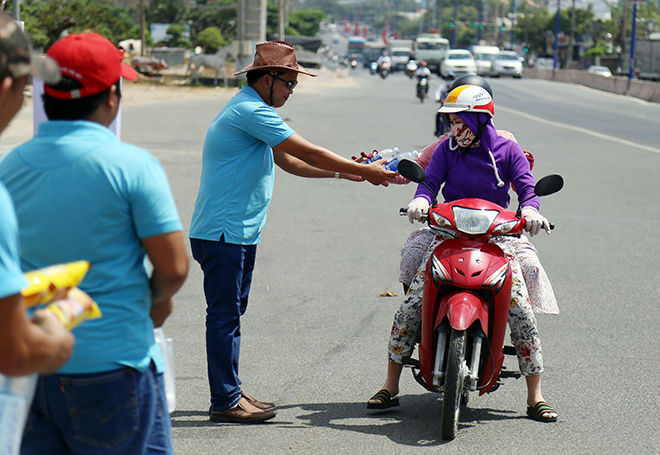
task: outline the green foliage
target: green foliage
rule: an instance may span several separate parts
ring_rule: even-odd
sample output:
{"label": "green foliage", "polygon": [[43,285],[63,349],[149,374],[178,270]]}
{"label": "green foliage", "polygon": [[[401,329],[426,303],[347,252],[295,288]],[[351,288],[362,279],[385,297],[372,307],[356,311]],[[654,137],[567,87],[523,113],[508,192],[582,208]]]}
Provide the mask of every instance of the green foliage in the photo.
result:
{"label": "green foliage", "polygon": [[185,22],[188,13],[188,9],[184,4],[184,2],[169,0],[150,0],[147,10],[146,19],[148,23],[181,23]]}
{"label": "green foliage", "polygon": [[554,16],[549,15],[546,10],[523,8],[516,22],[514,32],[514,37],[516,41],[526,43],[529,50],[534,53],[541,53],[546,51],[546,40],[549,35],[554,36]]}
{"label": "green foliage", "polygon": [[182,47],[186,48],[190,46],[190,42],[188,38],[183,34],[187,32],[186,26],[179,24],[172,24],[168,27],[166,32],[170,37],[166,42],[167,46],[172,47]]}
{"label": "green foliage", "polygon": [[[122,41],[126,39],[134,39],[141,40],[141,31],[139,25],[136,25],[120,37],[117,41]],[[145,41],[146,47],[155,47],[156,44],[151,37],[150,30],[146,28],[145,33]]]}
{"label": "green foliage", "polygon": [[223,38],[221,31],[218,27],[208,27],[200,32],[197,36],[196,43],[204,49],[204,53],[209,54],[213,54],[221,48],[227,44],[227,43]]}
{"label": "green foliage", "polygon": [[26,22],[26,30],[37,47],[41,47],[45,50],[66,32],[72,33],[87,32],[98,32],[112,41],[116,41],[116,35],[127,31],[124,23],[116,18],[109,10],[94,0],[53,0],[48,2],[40,2],[36,1],[21,3],[21,18]]}
{"label": "green foliage", "polygon": [[590,57],[605,55],[608,53],[608,48],[607,43],[603,41],[599,41],[596,45],[587,51],[586,51],[584,55]]}
{"label": "green foliage", "polygon": [[[199,8],[191,8],[186,19],[191,25],[191,38],[194,42],[198,33],[209,27],[215,27],[219,29],[223,37],[229,42],[234,40],[236,35],[237,5],[237,0],[215,0],[211,3],[205,0],[197,0]],[[208,7],[205,3],[209,3]]]}
{"label": "green foliage", "polygon": [[315,36],[318,34],[320,27],[320,22],[325,19],[325,15],[324,11],[320,10],[299,9],[289,15],[289,25],[298,32],[301,36]]}

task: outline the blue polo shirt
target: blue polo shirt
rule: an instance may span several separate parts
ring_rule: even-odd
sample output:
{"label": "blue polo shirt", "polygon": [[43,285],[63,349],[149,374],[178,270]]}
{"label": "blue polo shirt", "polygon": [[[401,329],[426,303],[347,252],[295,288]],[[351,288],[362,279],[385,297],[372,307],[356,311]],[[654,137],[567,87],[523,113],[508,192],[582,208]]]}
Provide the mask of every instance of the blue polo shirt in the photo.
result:
{"label": "blue polo shirt", "polygon": [[27,284],[19,264],[19,260],[18,227],[14,209],[10,196],[3,184],[0,181],[0,299],[13,295],[18,294]]}
{"label": "blue polo shirt", "polygon": [[266,104],[252,87],[243,86],[242,90],[228,102],[209,127],[203,149],[203,164],[199,191],[193,214],[189,237],[197,239],[219,241],[223,234],[227,243],[247,245],[259,243],[261,231],[266,221],[266,213],[272,197],[274,181],[274,163],[272,149],[295,133],[279,116],[274,109]]}
{"label": "blue polo shirt", "polygon": [[87,260],[93,265],[79,287],[98,303],[103,313],[102,318],[85,322],[75,329],[76,343],[72,358],[59,373],[95,373],[128,366],[143,372],[153,360],[161,372],[164,365],[161,352],[154,340],[152,322],[150,318],[151,296],[144,249],[139,239],[182,230],[180,221],[164,170],[158,161],[144,150],[122,142],[106,127],[90,121],[50,121],[39,124],[37,135],[33,139],[9,152],[0,163],[0,178],[12,196],[18,221],[21,251],[21,266],[24,272],[60,263]]}

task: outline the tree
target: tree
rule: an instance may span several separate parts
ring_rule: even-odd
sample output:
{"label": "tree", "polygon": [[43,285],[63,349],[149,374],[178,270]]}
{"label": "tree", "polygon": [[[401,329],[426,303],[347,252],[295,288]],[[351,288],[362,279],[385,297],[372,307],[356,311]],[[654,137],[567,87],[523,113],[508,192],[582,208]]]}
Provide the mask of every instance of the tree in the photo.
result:
{"label": "tree", "polygon": [[204,49],[204,53],[208,54],[212,54],[216,53],[220,49],[228,43],[223,39],[220,29],[216,27],[208,27],[200,32],[197,36],[196,42],[198,46],[200,46]]}
{"label": "tree", "polygon": [[289,15],[289,25],[298,32],[301,36],[316,36],[320,28],[320,22],[324,20],[326,14],[321,10],[314,10],[300,9]]}
{"label": "tree", "polygon": [[187,31],[187,29],[184,25],[178,24],[171,24],[167,29],[166,33],[171,37],[165,43],[170,47],[182,47],[186,48],[190,46],[190,42],[188,38],[184,35]]}
{"label": "tree", "polygon": [[116,18],[109,10],[93,0],[53,0],[48,2],[30,1],[21,2],[21,18],[25,20],[26,30],[36,47],[41,47],[46,50],[66,32],[72,33],[87,32],[97,32],[116,43],[116,33],[122,33],[127,31],[125,24]]}

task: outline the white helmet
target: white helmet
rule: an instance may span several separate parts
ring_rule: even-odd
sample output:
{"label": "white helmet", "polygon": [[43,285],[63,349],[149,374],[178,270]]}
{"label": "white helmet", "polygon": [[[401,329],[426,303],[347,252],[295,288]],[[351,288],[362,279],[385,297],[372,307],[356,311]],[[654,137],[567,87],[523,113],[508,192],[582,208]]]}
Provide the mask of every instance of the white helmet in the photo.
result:
{"label": "white helmet", "polygon": [[462,112],[467,112],[486,113],[492,118],[494,115],[494,104],[491,96],[485,88],[473,85],[463,85],[455,88],[449,93],[443,105],[439,110],[440,113],[446,114]]}

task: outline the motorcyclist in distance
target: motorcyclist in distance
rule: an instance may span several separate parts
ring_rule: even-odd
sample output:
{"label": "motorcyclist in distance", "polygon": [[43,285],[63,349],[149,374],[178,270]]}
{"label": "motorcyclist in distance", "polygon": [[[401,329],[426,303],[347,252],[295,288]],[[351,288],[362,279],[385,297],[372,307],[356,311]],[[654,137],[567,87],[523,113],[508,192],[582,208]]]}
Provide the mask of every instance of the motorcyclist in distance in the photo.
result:
{"label": "motorcyclist in distance", "polygon": [[430,78],[431,77],[431,73],[430,69],[429,69],[426,61],[422,61],[416,71],[414,75],[418,80],[424,77]]}
{"label": "motorcyclist in distance", "polygon": [[[420,86],[422,79],[426,78],[427,80],[431,77],[431,73],[429,69],[426,61],[422,61],[415,72],[414,75],[417,80],[416,93],[416,97],[419,92]],[[428,83],[425,88],[425,94],[424,98],[428,97]]]}
{"label": "motorcyclist in distance", "polygon": [[387,64],[391,65],[391,58],[389,55],[388,51],[383,51],[383,52],[379,57],[377,61],[379,67],[384,63],[389,63]]}

